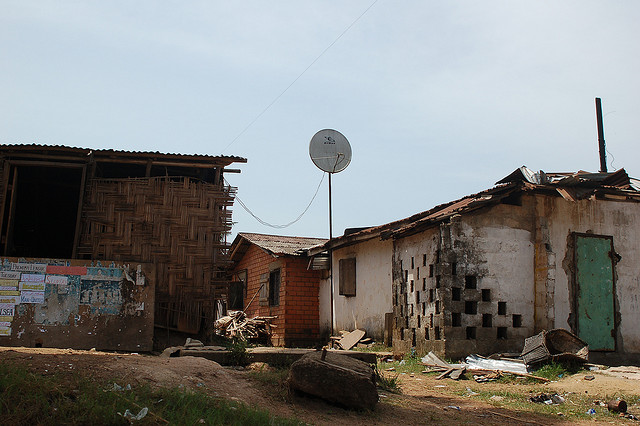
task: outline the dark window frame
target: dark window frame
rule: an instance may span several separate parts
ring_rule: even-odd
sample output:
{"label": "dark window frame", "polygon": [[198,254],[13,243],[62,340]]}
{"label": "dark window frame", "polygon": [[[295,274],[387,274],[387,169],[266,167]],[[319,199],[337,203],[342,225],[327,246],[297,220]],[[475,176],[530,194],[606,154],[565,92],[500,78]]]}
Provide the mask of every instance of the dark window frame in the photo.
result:
{"label": "dark window frame", "polygon": [[339,294],[343,296],[350,297],[356,297],[356,260],[355,256],[350,258],[339,259]]}
{"label": "dark window frame", "polygon": [[280,304],[281,275],[281,268],[277,268],[269,271],[269,285],[268,302],[269,306],[279,306]]}

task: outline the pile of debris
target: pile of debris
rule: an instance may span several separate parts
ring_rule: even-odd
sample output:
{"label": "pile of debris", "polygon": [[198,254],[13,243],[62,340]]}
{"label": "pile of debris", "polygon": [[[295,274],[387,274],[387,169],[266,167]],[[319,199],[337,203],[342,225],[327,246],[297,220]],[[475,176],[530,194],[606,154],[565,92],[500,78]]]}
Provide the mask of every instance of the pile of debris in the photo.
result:
{"label": "pile of debris", "polygon": [[237,338],[244,341],[251,339],[269,338],[272,333],[271,329],[277,327],[270,322],[278,316],[259,316],[249,319],[243,311],[228,311],[228,315],[222,317],[215,321],[214,328],[216,334],[229,338]]}
{"label": "pile of debris", "polygon": [[490,359],[482,357],[478,355],[471,355],[466,358],[464,363],[454,364],[450,364],[442,360],[430,351],[426,356],[421,359],[422,364],[429,368],[424,372],[434,371],[438,371],[442,373],[436,379],[450,378],[457,381],[467,373],[471,374],[476,382],[484,382],[497,380],[504,374],[508,374],[535,379],[544,382],[550,381],[545,378],[532,375],[528,373],[527,367],[522,360],[499,358]]}
{"label": "pile of debris", "polygon": [[530,374],[537,366],[550,361],[568,361],[584,363],[588,360],[588,347],[586,343],[573,334],[563,329],[555,329],[542,332],[525,340],[524,348],[521,354],[497,354],[487,358],[476,355],[467,356],[464,363],[456,364],[449,364],[439,358],[431,352],[421,359],[422,364],[428,367],[430,371],[438,371],[442,373],[437,379],[448,377],[457,380],[466,373],[471,373],[476,381],[483,382],[496,380],[505,373],[534,379],[547,383],[548,379]]}
{"label": "pile of debris", "polygon": [[337,349],[349,350],[354,347],[372,347],[375,343],[373,339],[369,337],[365,337],[365,331],[363,330],[357,329],[351,332],[345,330],[339,331],[339,336],[334,336],[330,337],[330,348]]}

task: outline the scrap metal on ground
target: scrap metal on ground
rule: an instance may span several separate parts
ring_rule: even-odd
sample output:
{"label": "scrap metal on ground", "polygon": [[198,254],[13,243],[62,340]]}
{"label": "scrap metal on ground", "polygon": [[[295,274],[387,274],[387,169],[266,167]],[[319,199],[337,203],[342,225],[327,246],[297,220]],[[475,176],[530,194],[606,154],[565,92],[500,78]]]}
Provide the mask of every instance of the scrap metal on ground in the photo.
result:
{"label": "scrap metal on ground", "polygon": [[438,379],[449,377],[457,381],[465,372],[471,373],[476,381],[482,382],[495,380],[505,373],[531,378],[544,382],[550,381],[548,379],[529,374],[536,367],[546,362],[557,361],[586,362],[588,358],[588,347],[586,343],[573,334],[563,329],[553,329],[525,339],[524,349],[520,355],[504,356],[499,354],[486,358],[474,354],[466,357],[463,364],[449,364],[439,358],[431,352],[422,358],[422,363],[433,371],[442,371]]}

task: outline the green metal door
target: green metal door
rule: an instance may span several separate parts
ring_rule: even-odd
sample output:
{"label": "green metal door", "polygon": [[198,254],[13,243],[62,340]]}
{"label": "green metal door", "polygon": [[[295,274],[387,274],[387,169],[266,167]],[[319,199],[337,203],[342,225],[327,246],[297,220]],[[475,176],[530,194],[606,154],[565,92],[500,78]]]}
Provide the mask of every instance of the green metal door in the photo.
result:
{"label": "green metal door", "polygon": [[577,324],[578,336],[589,344],[589,350],[611,351],[615,350],[614,300],[613,255],[612,237],[576,235],[576,256]]}

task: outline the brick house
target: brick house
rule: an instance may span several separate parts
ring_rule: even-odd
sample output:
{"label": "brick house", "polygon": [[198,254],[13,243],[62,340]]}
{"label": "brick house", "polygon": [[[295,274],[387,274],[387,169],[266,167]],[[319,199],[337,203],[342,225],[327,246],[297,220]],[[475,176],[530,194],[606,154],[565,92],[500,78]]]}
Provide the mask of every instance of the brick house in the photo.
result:
{"label": "brick house", "polygon": [[308,269],[309,259],[305,251],[310,247],[325,243],[327,239],[267,235],[251,233],[238,233],[230,248],[230,257],[234,264],[233,269],[234,283],[231,285],[227,307],[231,310],[245,310],[248,317],[261,316],[276,316],[271,342],[275,346],[311,346],[319,340],[319,287],[322,271]]}

